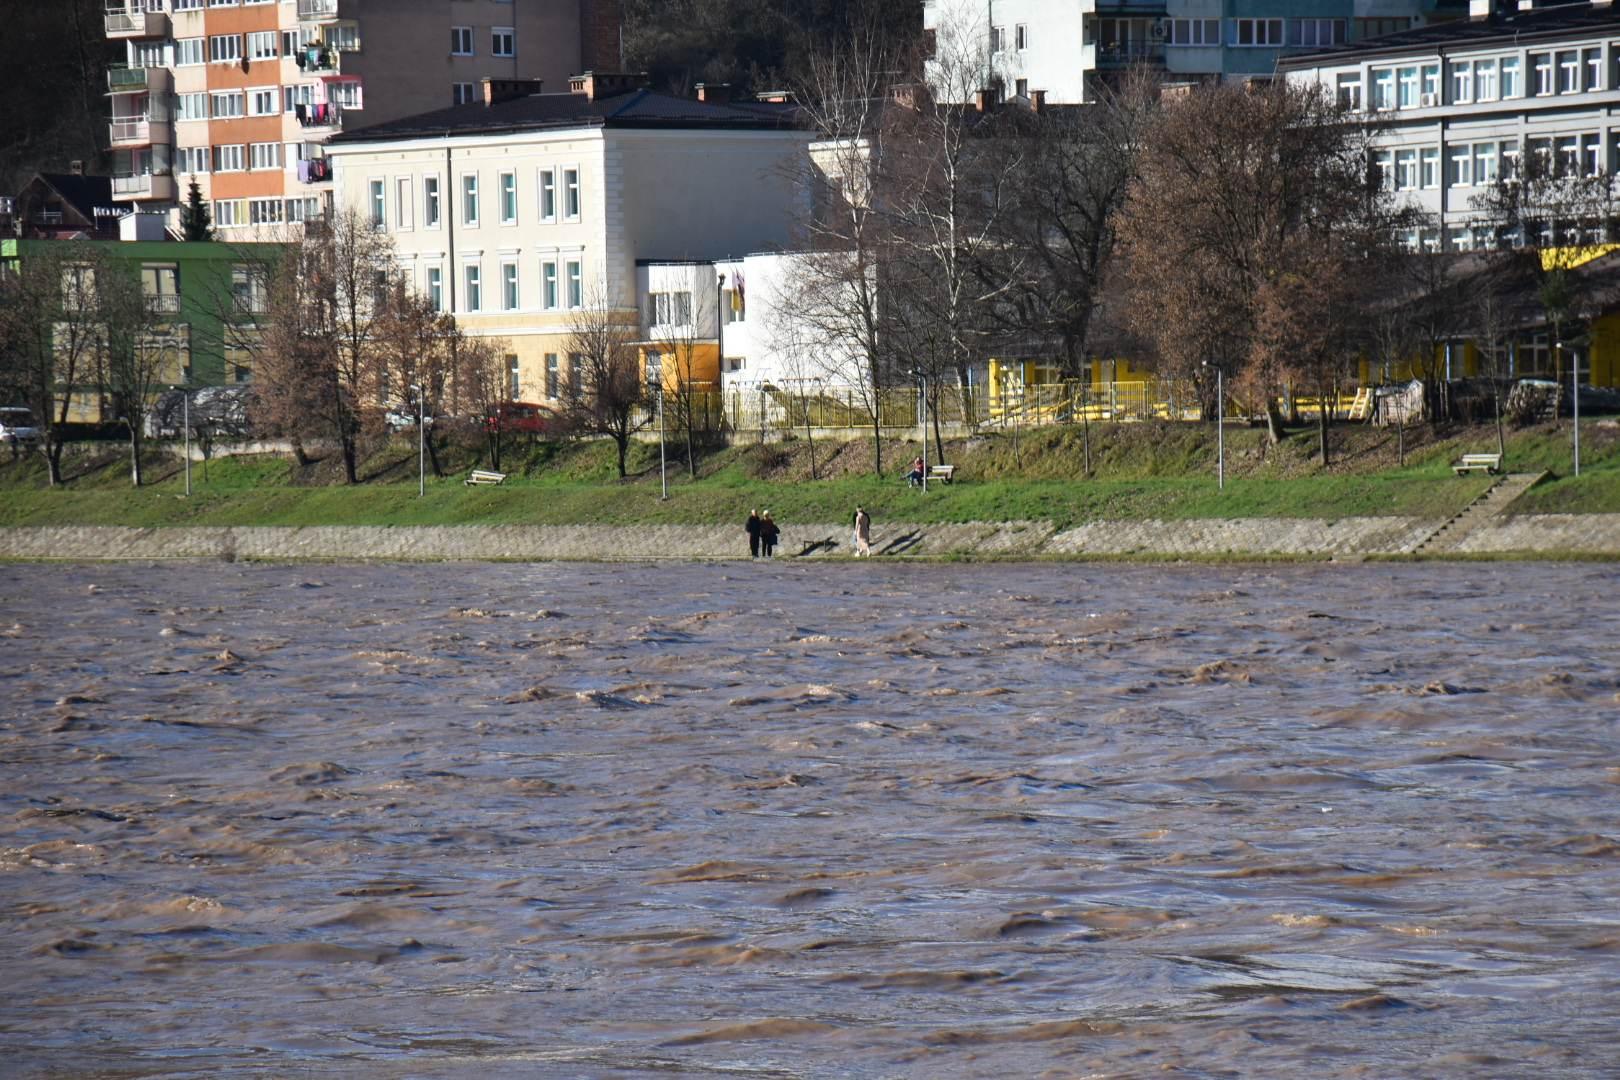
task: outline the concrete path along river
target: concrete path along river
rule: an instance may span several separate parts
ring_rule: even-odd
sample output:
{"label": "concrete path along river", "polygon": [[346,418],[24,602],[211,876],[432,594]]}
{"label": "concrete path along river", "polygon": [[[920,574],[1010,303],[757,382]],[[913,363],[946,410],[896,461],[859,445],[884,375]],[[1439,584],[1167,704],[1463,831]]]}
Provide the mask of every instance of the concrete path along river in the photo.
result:
{"label": "concrete path along river", "polygon": [[277,565],[204,563],[0,566],[7,609],[0,622],[0,1072],[8,1076],[1161,1076],[1612,1076],[1620,1054],[1620,731],[1620,571],[1609,565],[1182,567],[1055,565]]}

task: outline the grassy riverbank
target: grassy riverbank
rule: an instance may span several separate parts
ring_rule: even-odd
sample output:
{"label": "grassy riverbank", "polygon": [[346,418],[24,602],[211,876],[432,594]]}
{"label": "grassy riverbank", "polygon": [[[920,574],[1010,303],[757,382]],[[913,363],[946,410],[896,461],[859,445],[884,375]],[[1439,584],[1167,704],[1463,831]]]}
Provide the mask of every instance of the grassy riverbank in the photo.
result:
{"label": "grassy riverbank", "polygon": [[[780,521],[840,520],[858,503],[883,519],[931,523],[1040,519],[1062,527],[1095,520],[1390,516],[1446,517],[1484,490],[1484,477],[1454,477],[1448,463],[1464,452],[1495,449],[1491,427],[1407,431],[1406,464],[1397,462],[1396,433],[1355,425],[1335,430],[1334,462],[1324,469],[1316,459],[1313,432],[1297,434],[1278,447],[1266,446],[1262,431],[1228,428],[1225,492],[1215,485],[1215,431],[1204,424],[1129,424],[1092,427],[1092,472],[1086,472],[1082,431],[1070,428],[949,442],[947,457],[959,467],[957,483],[913,492],[897,476],[918,447],[890,442],[884,447],[884,479],[874,476],[871,443],[817,441],[813,450],[803,439],[701,452],[693,479],[677,446],[668,448],[669,499],[662,500],[657,443],[634,447],[631,478],[617,479],[611,445],[603,442],[520,445],[502,463],[510,478],[500,487],[466,488],[460,478],[479,461],[476,447],[448,445],[441,450],[446,476],[428,477],[426,498],[418,498],[415,447],[408,435],[372,448],[357,486],[345,485],[330,459],[304,468],[279,457],[238,457],[193,464],[193,496],[185,499],[180,459],[154,453],[146,487],[133,489],[117,446],[76,453],[67,465],[68,485],[50,490],[39,459],[0,460],[0,525],[263,525],[650,524],[708,524],[742,518],[750,507],[770,508]],[[1554,474],[1513,508],[1522,513],[1620,513],[1620,430],[1610,420],[1583,425],[1583,476],[1571,478],[1568,423],[1513,431],[1508,446],[1508,468]]]}

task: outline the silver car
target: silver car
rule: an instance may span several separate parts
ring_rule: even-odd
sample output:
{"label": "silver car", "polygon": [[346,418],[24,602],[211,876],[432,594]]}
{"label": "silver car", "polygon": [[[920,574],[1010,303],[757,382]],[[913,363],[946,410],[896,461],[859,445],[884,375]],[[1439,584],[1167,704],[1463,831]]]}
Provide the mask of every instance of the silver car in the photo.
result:
{"label": "silver car", "polygon": [[0,407],[0,444],[13,444],[36,441],[39,434],[31,410],[20,406]]}

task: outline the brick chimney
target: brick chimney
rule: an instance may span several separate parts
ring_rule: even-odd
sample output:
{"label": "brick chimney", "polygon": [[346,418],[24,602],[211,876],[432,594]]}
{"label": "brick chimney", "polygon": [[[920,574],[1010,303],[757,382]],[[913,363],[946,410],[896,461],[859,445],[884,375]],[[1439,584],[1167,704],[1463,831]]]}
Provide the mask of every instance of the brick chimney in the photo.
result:
{"label": "brick chimney", "polygon": [[483,102],[487,106],[542,93],[543,79],[482,78]]}
{"label": "brick chimney", "polygon": [[732,99],[732,89],[730,84],[717,84],[697,83],[695,87],[697,100],[704,103],[715,104],[728,104]]}
{"label": "brick chimney", "polygon": [[580,0],[581,69],[587,71],[598,70],[615,71],[623,67],[622,31],[623,25],[621,0]]}
{"label": "brick chimney", "polygon": [[648,76],[644,73],[630,73],[586,71],[582,74],[573,76],[569,80],[570,92],[584,97],[593,102],[642,88],[646,85]]}
{"label": "brick chimney", "polygon": [[991,112],[997,107],[999,95],[995,88],[984,88],[975,92],[975,110],[981,113]]}
{"label": "brick chimney", "polygon": [[84,175],[84,162],[81,160],[74,160],[70,162],[69,173],[75,176],[80,176]]}
{"label": "brick chimney", "polygon": [[1029,91],[1029,98],[1032,111],[1038,114],[1045,112],[1046,102],[1046,92],[1043,88]]}

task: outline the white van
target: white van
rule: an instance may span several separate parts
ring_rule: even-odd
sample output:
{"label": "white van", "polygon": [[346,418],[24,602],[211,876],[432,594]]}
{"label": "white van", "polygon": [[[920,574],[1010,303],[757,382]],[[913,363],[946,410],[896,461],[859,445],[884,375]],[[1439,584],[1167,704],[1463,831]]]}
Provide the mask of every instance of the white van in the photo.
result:
{"label": "white van", "polygon": [[38,430],[30,409],[20,406],[0,406],[0,444],[12,444],[37,441]]}

